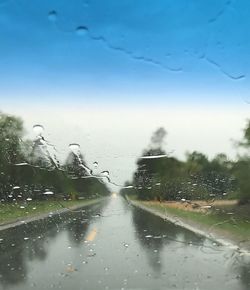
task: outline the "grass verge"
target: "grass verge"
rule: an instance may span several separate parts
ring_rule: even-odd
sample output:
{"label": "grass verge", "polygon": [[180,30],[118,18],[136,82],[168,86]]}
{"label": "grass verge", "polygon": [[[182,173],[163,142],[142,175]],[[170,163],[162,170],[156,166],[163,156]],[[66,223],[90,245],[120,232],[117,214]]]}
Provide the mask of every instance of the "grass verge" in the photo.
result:
{"label": "grass verge", "polygon": [[96,199],[77,200],[63,201],[59,202],[55,200],[39,201],[30,201],[25,204],[20,202],[18,203],[4,203],[0,204],[0,225],[13,222],[18,220],[23,219],[30,217],[34,217],[39,215],[57,211],[66,208],[74,209],[72,208],[76,207],[87,206],[102,200],[102,198],[98,198]]}
{"label": "grass verge", "polygon": [[156,211],[162,213],[175,217],[180,218],[184,222],[191,222],[196,224],[199,228],[203,228],[209,232],[216,231],[223,231],[223,233],[228,233],[228,236],[234,237],[238,240],[244,240],[250,238],[250,224],[249,207],[243,207],[236,205],[234,207],[230,206],[228,207],[224,206],[213,210],[210,210],[205,213],[202,212],[188,211],[184,209],[174,208],[163,202],[162,203],[153,201],[140,201],[135,199],[135,197],[131,199],[135,200],[143,205]]}

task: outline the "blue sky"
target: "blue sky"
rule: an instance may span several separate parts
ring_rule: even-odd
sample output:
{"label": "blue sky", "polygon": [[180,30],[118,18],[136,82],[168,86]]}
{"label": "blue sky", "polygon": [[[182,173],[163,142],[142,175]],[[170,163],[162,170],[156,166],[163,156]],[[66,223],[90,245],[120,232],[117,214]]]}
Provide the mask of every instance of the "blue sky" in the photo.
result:
{"label": "blue sky", "polygon": [[136,158],[147,145],[151,134],[157,127],[164,126],[168,132],[167,150],[172,150],[176,156],[183,158],[186,151],[199,150],[212,157],[218,152],[226,152],[232,159],[237,153],[230,140],[241,138],[246,119],[249,115],[250,89],[250,41],[249,34],[250,20],[249,13],[250,5],[248,0],[179,0],[122,0],[73,0],[0,0],[0,110],[19,115],[23,118],[29,135],[33,124],[41,124],[45,126],[47,136],[58,148],[61,155],[65,156],[68,151],[68,144],[74,142],[81,144],[86,159],[90,164],[97,160],[103,170],[109,170],[115,181],[122,182],[130,176],[134,168]]}
{"label": "blue sky", "polygon": [[[250,40],[247,36],[249,31],[250,19],[247,13],[250,4],[246,1],[212,0],[208,1],[186,0],[179,1],[161,0],[118,1],[114,0],[104,1],[93,0],[85,1],[50,1],[5,0],[0,2],[0,35],[1,39],[0,54],[0,81],[2,98],[20,99],[24,101],[59,100],[67,102],[74,100],[84,103],[125,103],[129,100],[135,103],[149,103],[157,101],[161,104],[175,103],[236,103],[249,98]],[[84,27],[83,33],[77,33],[78,27]]]}

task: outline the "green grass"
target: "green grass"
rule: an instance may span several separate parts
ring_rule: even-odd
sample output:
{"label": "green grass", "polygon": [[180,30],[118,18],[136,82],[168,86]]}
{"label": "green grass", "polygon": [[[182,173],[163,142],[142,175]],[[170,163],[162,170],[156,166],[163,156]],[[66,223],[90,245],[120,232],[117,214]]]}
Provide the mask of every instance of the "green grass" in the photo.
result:
{"label": "green grass", "polygon": [[[89,199],[87,200],[80,200],[60,201],[60,204],[57,200],[39,201],[29,201],[26,206],[21,202],[15,203],[17,204],[11,203],[4,203],[0,204],[0,224],[3,224],[30,217],[33,217],[42,214],[53,212],[60,210],[64,208],[69,208],[77,206],[84,206],[92,204],[102,199]],[[23,205],[26,208],[22,208]]]}
{"label": "green grass", "polygon": [[[246,208],[239,209],[239,207],[235,210],[233,215],[229,215],[225,213],[217,213],[214,211],[210,211],[212,212],[206,214],[201,212],[194,212],[170,207],[166,205],[162,205],[154,204],[147,202],[139,201],[144,205],[148,207],[164,213],[168,213],[174,216],[180,217],[185,221],[192,221],[202,226],[203,224],[208,229],[212,230],[213,229],[220,229],[226,231],[234,236],[244,238],[242,239],[250,238],[250,217],[246,218],[246,215],[241,211],[245,211],[247,215],[249,208],[245,209]],[[229,208],[232,209],[232,207]]]}

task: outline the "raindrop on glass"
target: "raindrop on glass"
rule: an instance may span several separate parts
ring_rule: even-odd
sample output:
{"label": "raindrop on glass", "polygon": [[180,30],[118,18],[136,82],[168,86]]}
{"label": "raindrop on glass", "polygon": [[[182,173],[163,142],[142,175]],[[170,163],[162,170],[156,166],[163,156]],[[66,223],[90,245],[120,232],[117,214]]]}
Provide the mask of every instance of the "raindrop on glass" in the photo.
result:
{"label": "raindrop on glass", "polygon": [[53,10],[48,13],[48,17],[49,21],[54,22],[57,20],[57,16],[58,16],[56,11],[54,10]]}
{"label": "raindrop on glass", "polygon": [[76,29],[76,34],[80,36],[83,36],[87,34],[88,32],[88,28],[85,26],[78,26]]}
{"label": "raindrop on glass", "polygon": [[41,136],[44,131],[44,127],[42,125],[36,124],[38,125],[34,125],[33,128],[34,133],[38,136]]}
{"label": "raindrop on glass", "polygon": [[70,146],[69,147],[71,151],[75,154],[79,154],[80,150],[80,145],[76,143],[72,143],[68,145]]}
{"label": "raindrop on glass", "polygon": [[103,171],[100,173],[104,176],[109,177],[109,171]]}
{"label": "raindrop on glass", "polygon": [[42,194],[48,195],[52,195],[55,194],[51,191],[46,191]]}

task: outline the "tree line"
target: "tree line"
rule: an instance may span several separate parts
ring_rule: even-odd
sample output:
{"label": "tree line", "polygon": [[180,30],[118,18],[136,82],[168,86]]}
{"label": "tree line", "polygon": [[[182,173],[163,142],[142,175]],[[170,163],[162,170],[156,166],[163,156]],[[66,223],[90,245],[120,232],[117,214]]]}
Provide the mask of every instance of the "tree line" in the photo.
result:
{"label": "tree line", "polygon": [[133,174],[132,181],[127,181],[124,187],[121,191],[122,194],[130,194],[135,195],[142,200],[191,200],[232,199],[238,199],[241,204],[250,203],[250,157],[247,151],[250,149],[250,121],[248,121],[243,132],[242,140],[237,143],[238,147],[246,149],[246,153],[238,156],[237,160],[231,161],[224,152],[217,154],[214,158],[210,159],[204,154],[196,151],[186,153],[186,157],[184,161],[170,155],[163,149],[167,133],[165,129],[161,127],[154,132],[150,141],[149,147],[143,150],[141,157],[137,160],[135,172]]}
{"label": "tree line", "polygon": [[20,118],[6,114],[0,112],[0,201],[6,201],[21,200],[29,198],[36,199],[47,199],[49,196],[67,198],[76,198],[80,197],[84,198],[95,197],[109,194],[109,191],[105,183],[101,180],[88,175],[83,165],[87,166],[82,154],[76,155],[72,152],[69,153],[64,163],[60,164],[55,155],[48,152],[48,146],[44,138],[40,136],[34,140],[24,139],[25,131],[22,120]]}

